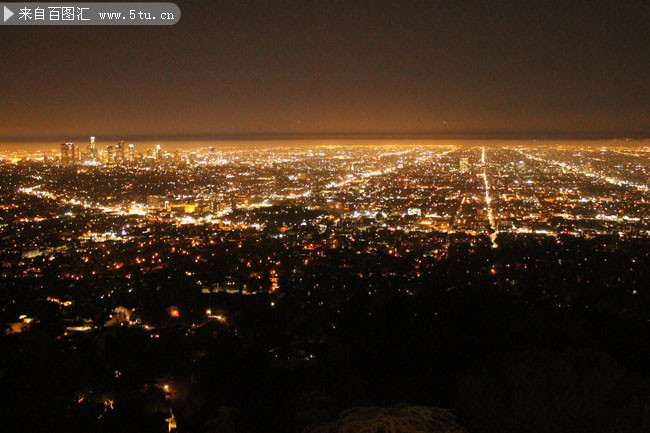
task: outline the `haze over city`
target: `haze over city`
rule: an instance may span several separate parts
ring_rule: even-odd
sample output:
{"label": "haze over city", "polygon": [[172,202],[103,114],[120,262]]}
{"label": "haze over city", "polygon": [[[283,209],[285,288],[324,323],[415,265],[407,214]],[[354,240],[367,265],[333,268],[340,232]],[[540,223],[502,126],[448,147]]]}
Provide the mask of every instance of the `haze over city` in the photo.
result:
{"label": "haze over city", "polygon": [[392,2],[363,1],[179,2],[183,19],[171,27],[30,27],[2,27],[1,50],[6,61],[1,70],[0,141],[84,139],[91,135],[113,140],[247,138],[326,135],[341,136],[360,134],[375,136],[422,135],[426,138],[650,137],[650,93],[648,89],[650,14],[646,1],[491,2],[469,0],[460,2],[422,1]]}

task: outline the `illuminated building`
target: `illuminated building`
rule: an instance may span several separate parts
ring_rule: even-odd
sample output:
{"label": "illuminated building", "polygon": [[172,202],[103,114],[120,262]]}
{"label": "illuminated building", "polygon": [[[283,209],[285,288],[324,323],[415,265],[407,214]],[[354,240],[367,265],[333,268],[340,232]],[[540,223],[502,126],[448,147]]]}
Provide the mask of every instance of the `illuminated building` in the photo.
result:
{"label": "illuminated building", "polygon": [[128,147],[128,159],[131,161],[135,161],[136,157],[135,148],[134,144],[129,144]]}
{"label": "illuminated building", "polygon": [[64,164],[68,163],[69,159],[69,152],[70,150],[68,146],[68,143],[61,143],[60,146],[60,161],[63,165]]}
{"label": "illuminated building", "polygon": [[89,157],[92,160],[96,160],[98,156],[97,154],[97,150],[94,136],[90,136],[90,142],[88,147],[88,151]]}
{"label": "illuminated building", "polygon": [[113,146],[109,145],[106,150],[105,157],[107,163],[114,162],[115,159],[114,150]]}
{"label": "illuminated building", "polygon": [[468,158],[460,158],[459,165],[459,171],[462,173],[468,173],[469,171],[469,162]]}
{"label": "illuminated building", "polygon": [[181,215],[189,213],[195,213],[197,209],[197,205],[195,204],[179,203],[177,204],[171,204],[170,207],[170,212],[173,214]]}
{"label": "illuminated building", "polygon": [[165,198],[161,196],[154,195],[151,195],[147,196],[147,205],[152,208],[164,209],[165,205]]}
{"label": "illuminated building", "polygon": [[115,151],[115,158],[116,162],[123,162],[125,159],[125,147],[126,145],[124,140],[120,140],[116,146]]}
{"label": "illuminated building", "polygon": [[161,160],[162,158],[162,152],[160,144],[156,145],[155,158],[157,160]]}
{"label": "illuminated building", "polygon": [[211,208],[212,212],[217,213],[223,212],[227,210],[228,208],[227,204],[225,202],[217,201],[213,201],[211,204]]}
{"label": "illuminated building", "polygon": [[60,159],[62,164],[75,164],[77,160],[77,154],[76,149],[74,143],[70,142],[61,143],[60,148]]}

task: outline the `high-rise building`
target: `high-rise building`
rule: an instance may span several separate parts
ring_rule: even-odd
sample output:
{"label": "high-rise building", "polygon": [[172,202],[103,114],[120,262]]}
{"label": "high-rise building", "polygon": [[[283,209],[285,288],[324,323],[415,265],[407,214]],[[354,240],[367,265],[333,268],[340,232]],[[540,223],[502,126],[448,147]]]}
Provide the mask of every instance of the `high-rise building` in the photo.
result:
{"label": "high-rise building", "polygon": [[61,164],[67,164],[69,160],[69,150],[68,143],[61,143],[60,146],[60,160]]}
{"label": "high-rise building", "polygon": [[115,160],[118,162],[123,162],[125,159],[125,147],[126,145],[124,140],[120,140],[116,146],[115,151]]}
{"label": "high-rise building", "polygon": [[156,145],[156,149],[155,156],[156,160],[161,160],[162,158],[162,152],[160,144]]}
{"label": "high-rise building", "polygon": [[106,158],[105,158],[107,163],[114,162],[115,159],[114,150],[113,146],[109,145],[106,150],[106,155],[105,153]]}
{"label": "high-rise building", "polygon": [[62,143],[61,142],[60,147],[61,156],[60,160],[62,164],[76,164],[78,157],[76,149],[74,143],[70,142]]}
{"label": "high-rise building", "polygon": [[90,136],[90,142],[88,148],[88,155],[91,160],[97,160],[98,155],[94,136]]}
{"label": "high-rise building", "polygon": [[136,155],[135,148],[134,144],[129,144],[128,147],[128,157],[129,161],[134,162],[136,158]]}

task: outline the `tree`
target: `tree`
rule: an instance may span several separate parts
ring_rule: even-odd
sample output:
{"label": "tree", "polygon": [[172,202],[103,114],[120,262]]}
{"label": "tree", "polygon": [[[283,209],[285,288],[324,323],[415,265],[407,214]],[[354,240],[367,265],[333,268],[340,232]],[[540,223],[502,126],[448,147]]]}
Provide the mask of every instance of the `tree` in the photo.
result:
{"label": "tree", "polygon": [[455,417],[448,410],[434,407],[418,406],[396,406],[387,408],[379,407],[361,407],[349,409],[340,413],[339,419],[329,423],[316,425],[305,428],[304,433],[463,433],[467,431],[456,423]]}

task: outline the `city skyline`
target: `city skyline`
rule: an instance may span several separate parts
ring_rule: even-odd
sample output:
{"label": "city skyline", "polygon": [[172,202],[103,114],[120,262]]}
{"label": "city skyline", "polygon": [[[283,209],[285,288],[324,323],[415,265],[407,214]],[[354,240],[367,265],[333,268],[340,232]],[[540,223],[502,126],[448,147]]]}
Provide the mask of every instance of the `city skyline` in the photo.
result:
{"label": "city skyline", "polygon": [[625,137],[615,138],[582,139],[572,138],[545,138],[535,139],[513,138],[398,138],[390,137],[376,138],[340,137],[332,136],[328,138],[297,137],[285,138],[272,137],[262,138],[250,138],[207,140],[153,140],[131,139],[123,140],[123,135],[115,139],[92,136],[69,141],[69,137],[65,140],[51,140],[39,141],[27,140],[18,142],[4,143],[0,142],[0,155],[12,155],[33,156],[45,153],[59,153],[61,143],[72,143],[81,147],[81,152],[86,152],[90,139],[95,138],[95,147],[97,154],[105,152],[107,147],[114,146],[122,140],[134,145],[138,151],[153,149],[159,146],[167,150],[188,150],[201,151],[211,147],[227,148],[256,146],[265,148],[292,145],[304,147],[313,146],[360,146],[421,145],[447,145],[473,147],[480,146],[496,147],[505,146],[525,146],[548,145],[582,147],[588,148],[594,146],[619,146],[645,148],[650,145],[650,139]]}

